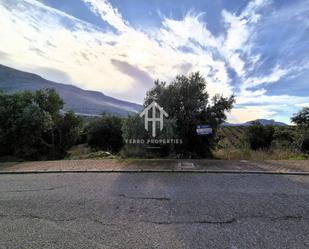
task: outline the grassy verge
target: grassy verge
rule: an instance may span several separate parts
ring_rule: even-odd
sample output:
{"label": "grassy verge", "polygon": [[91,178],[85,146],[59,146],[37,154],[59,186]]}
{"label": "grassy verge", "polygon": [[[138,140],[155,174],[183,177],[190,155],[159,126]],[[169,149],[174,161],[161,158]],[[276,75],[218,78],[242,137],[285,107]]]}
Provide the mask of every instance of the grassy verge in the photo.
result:
{"label": "grassy verge", "polygon": [[270,150],[258,150],[256,151],[248,149],[239,149],[241,148],[234,149],[226,148],[224,149],[220,149],[214,152],[214,155],[216,159],[227,160],[304,160],[309,159],[309,155],[298,153],[300,152],[295,152],[287,150],[278,149]]}

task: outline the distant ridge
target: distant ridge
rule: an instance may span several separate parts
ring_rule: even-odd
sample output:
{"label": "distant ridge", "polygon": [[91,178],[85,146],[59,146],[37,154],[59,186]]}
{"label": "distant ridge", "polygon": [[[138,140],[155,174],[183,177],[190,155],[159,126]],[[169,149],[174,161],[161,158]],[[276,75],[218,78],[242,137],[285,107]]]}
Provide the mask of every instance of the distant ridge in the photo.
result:
{"label": "distant ridge", "polygon": [[112,114],[124,116],[130,114],[139,112],[142,108],[141,105],[121,100],[107,96],[100,92],[85,90],[72,85],[58,83],[44,79],[38,75],[31,73],[20,71],[6,66],[0,65],[0,90],[9,93],[18,92],[26,90],[33,91],[45,88],[52,88],[56,90],[63,99],[65,103],[64,107],[64,111],[68,111],[71,110],[81,115],[90,116],[94,116],[102,114],[104,112]]}
{"label": "distant ridge", "polygon": [[281,126],[287,126],[287,124],[273,120],[263,119],[257,119],[255,120],[254,120],[243,123],[236,124],[232,123],[225,122],[221,125],[224,126],[251,126],[253,122],[258,122],[263,125],[266,126],[266,125]]}

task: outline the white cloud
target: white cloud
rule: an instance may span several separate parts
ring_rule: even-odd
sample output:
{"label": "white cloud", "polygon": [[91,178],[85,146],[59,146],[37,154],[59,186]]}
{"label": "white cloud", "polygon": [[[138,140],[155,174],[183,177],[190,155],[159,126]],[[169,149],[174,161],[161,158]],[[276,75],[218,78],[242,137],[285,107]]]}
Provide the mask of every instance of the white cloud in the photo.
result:
{"label": "white cloud", "polygon": [[232,109],[231,113],[227,114],[229,122],[234,123],[242,123],[258,119],[271,119],[277,112],[269,109],[269,106],[247,106],[249,107],[236,108]]}
{"label": "white cloud", "polygon": [[233,110],[230,119],[243,121],[250,120],[253,116],[258,118],[275,116],[278,111],[274,105],[281,105],[285,102],[297,105],[309,102],[308,97],[295,97],[287,95],[270,96],[262,85],[276,82],[294,71],[300,70],[295,67],[287,68],[279,64],[271,70],[271,74],[256,74],[256,68],[262,56],[252,52],[256,27],[263,20],[260,11],[270,3],[266,0],[258,0],[252,1],[238,14],[222,11],[222,19],[225,31],[216,36],[208,28],[202,17],[208,13],[197,13],[189,12],[181,19],[176,20],[162,16],[161,28],[142,31],[133,27],[107,0],[83,0],[91,10],[116,31],[109,31],[80,20],[65,13],[47,6],[37,0],[0,0],[0,17],[1,29],[0,50],[4,50],[6,56],[0,57],[0,62],[22,69],[27,69],[48,76],[55,70],[63,70],[65,74],[57,73],[64,79],[67,75],[70,81],[83,88],[97,90],[113,96],[133,101],[141,102],[147,89],[151,87],[151,81],[158,78],[164,81],[171,81],[178,73],[186,73],[199,70],[205,77],[208,83],[207,90],[213,95],[218,93],[229,97],[234,91],[235,87],[228,73],[229,69],[234,69],[240,82],[239,90],[236,94],[238,105],[265,105],[262,107],[238,107]]}
{"label": "white cloud", "polygon": [[124,31],[128,31],[130,29],[129,24],[128,22],[123,19],[121,15],[116,8],[113,8],[111,4],[106,0],[81,0],[83,1],[90,6],[91,9],[96,13],[100,15],[102,19],[118,30],[124,32]]}
{"label": "white cloud", "polygon": [[181,20],[175,20],[168,18],[164,18],[162,25],[160,39],[170,46],[176,49],[181,46],[186,46],[190,47],[198,52],[200,47],[195,45],[192,41],[194,41],[200,45],[200,46],[204,46],[209,48],[214,47],[216,48],[221,42],[222,37],[214,37],[211,33],[207,28],[206,24],[200,20],[203,14],[194,15],[194,14],[190,12]]}
{"label": "white cloud", "polygon": [[291,70],[283,69],[281,69],[278,65],[277,67],[273,69],[273,70],[269,75],[265,75],[260,77],[252,77],[247,79],[243,84],[243,88],[245,89],[255,87],[262,84],[266,84],[273,83],[278,81],[284,76],[288,74]]}
{"label": "white cloud", "polygon": [[[177,21],[165,18],[162,25],[162,29],[153,37],[153,32],[146,33],[133,28],[109,2],[96,0],[84,0],[94,12],[102,17],[102,19],[117,30],[116,32],[108,32],[70,16],[62,12],[46,6],[38,1],[33,0],[13,1],[9,4],[3,0],[0,0],[0,11],[1,29],[3,37],[0,41],[0,45],[10,56],[10,65],[22,69],[32,68],[32,71],[36,71],[35,67],[41,67],[64,70],[77,85],[84,88],[98,90],[114,96],[136,101],[142,101],[145,92],[150,86],[141,82],[131,74],[127,75],[126,70],[120,71],[111,62],[115,60],[122,61],[149,75],[150,79],[172,80],[178,73],[186,73],[179,70],[184,65],[190,65],[190,70],[194,71],[199,70],[203,73],[209,83],[208,89],[212,95],[219,93],[229,96],[232,92],[224,60],[214,60],[212,53],[206,51],[189,40],[194,38],[202,46],[215,46],[218,38],[214,37],[200,20],[199,16],[187,15],[183,20]],[[178,47],[186,45],[192,48],[193,52],[189,53],[183,51]],[[136,87],[140,88],[139,94],[136,93]]]}
{"label": "white cloud", "polygon": [[245,105],[262,104],[271,104],[275,105],[280,104],[288,104],[286,103],[297,105],[295,104],[300,104],[309,102],[309,96],[304,97],[287,95],[269,95],[261,94],[263,95],[259,95],[253,96],[255,95],[247,96],[238,96],[237,99],[237,104]]}
{"label": "white cloud", "polygon": [[250,36],[253,32],[254,25],[259,21],[260,15],[256,13],[259,9],[267,5],[269,1],[263,0],[257,0],[249,3],[247,7],[243,11],[240,15],[233,14],[225,10],[222,11],[222,15],[226,28],[226,37],[220,49],[221,52],[229,64],[235,71],[239,77],[245,77],[245,61],[241,57],[242,54],[246,53],[250,55],[249,57],[248,59],[253,61],[257,59],[257,55],[251,55],[250,54],[250,45],[248,42]]}
{"label": "white cloud", "polygon": [[[309,107],[309,102],[305,103],[298,103],[294,105],[297,107],[302,107],[300,108],[305,107]],[[309,98],[308,97],[308,99],[309,99]]]}

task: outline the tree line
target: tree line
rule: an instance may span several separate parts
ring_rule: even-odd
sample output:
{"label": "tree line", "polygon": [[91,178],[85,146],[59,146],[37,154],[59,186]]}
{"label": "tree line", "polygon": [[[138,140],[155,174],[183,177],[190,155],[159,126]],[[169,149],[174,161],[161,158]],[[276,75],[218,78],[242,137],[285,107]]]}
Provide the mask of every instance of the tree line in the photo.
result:
{"label": "tree line", "polygon": [[[95,150],[103,150],[115,153],[121,152],[128,156],[144,156],[150,153],[146,145],[131,145],[125,144],[125,139],[129,138],[142,139],[151,139],[151,134],[144,129],[144,121],[138,114],[129,116],[124,118],[105,114],[98,118],[86,120],[76,115],[72,112],[62,112],[64,103],[55,90],[47,89],[33,92],[25,92],[10,94],[0,93],[0,156],[12,156],[28,160],[60,159],[65,157],[68,151],[73,145],[86,143]],[[170,156],[191,158],[204,157],[210,157],[218,142],[217,131],[221,123],[226,120],[226,112],[231,110],[235,101],[234,96],[226,97],[218,95],[210,98],[206,90],[206,81],[198,72],[185,76],[178,76],[169,84],[160,81],[156,81],[153,88],[148,91],[144,103],[144,108],[154,100],[163,107],[170,117],[164,122],[164,128],[159,134],[157,138],[182,138],[182,144],[164,144],[153,156]],[[275,134],[273,127],[269,126],[265,127],[259,124],[253,124],[248,130],[247,138],[251,148],[256,149],[267,148],[271,144],[273,136],[280,136],[284,139],[294,141],[295,137],[289,133]],[[309,137],[308,133],[309,125],[309,108],[305,108],[291,119],[302,132],[298,132],[300,147],[303,151],[308,151]],[[196,134],[196,126],[207,123],[212,129],[212,134],[207,136],[200,136]]]}

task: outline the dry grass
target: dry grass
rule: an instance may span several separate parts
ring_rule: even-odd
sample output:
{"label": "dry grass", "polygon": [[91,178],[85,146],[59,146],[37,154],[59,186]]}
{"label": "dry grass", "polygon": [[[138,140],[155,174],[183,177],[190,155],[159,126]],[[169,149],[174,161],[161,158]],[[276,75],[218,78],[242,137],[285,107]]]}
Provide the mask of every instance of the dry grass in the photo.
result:
{"label": "dry grass", "polygon": [[268,150],[256,150],[258,151],[251,150],[247,148],[238,149],[232,148],[223,148],[225,149],[220,149],[214,152],[214,154],[215,158],[219,159],[228,160],[302,160],[309,159],[308,155],[302,154],[298,152],[295,152],[287,150],[280,149]]}
{"label": "dry grass", "polygon": [[87,145],[83,144],[72,147],[68,152],[68,156],[65,158],[69,160],[74,160],[93,159],[113,159],[117,157],[113,155],[109,152],[105,151],[92,151]]}

